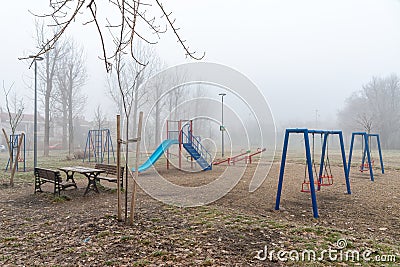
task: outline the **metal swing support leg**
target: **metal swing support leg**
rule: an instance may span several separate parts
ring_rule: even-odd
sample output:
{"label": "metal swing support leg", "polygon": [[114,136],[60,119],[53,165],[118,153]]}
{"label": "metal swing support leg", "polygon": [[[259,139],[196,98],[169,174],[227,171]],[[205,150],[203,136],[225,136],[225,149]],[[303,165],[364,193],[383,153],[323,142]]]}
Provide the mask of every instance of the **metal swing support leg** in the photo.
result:
{"label": "metal swing support leg", "polygon": [[312,205],[314,218],[318,218],[319,217],[316,197],[314,180],[311,159],[310,145],[309,141],[308,130],[304,130],[304,141],[305,146],[307,163],[309,176],[310,186]]}
{"label": "metal swing support leg", "polygon": [[376,137],[378,150],[380,162],[381,170],[382,174],[384,174],[384,166],[382,153],[380,141],[380,137],[379,134],[368,134],[369,137]]}
{"label": "metal swing support leg", "polygon": [[371,158],[368,139],[370,135],[365,132],[353,132],[352,135],[350,147],[348,166],[348,172],[350,175],[351,166],[351,162],[354,144],[354,140],[356,135],[361,135],[365,144],[365,149],[364,147],[363,153],[361,167],[363,170],[365,160],[365,156],[367,156],[368,163],[370,175],[370,180],[373,181],[374,181],[373,169],[372,170]]}
{"label": "metal swing support leg", "polygon": [[384,166],[382,152],[381,148],[380,139],[379,135],[377,134],[376,136],[377,140],[378,150],[380,159],[381,169],[382,174],[384,174]]}
{"label": "metal swing support leg", "polygon": [[363,166],[364,166],[365,156],[366,153],[367,157],[369,169],[371,180],[372,181],[374,181],[373,169],[372,167],[370,151],[369,146],[369,138],[368,134],[365,134],[364,137],[365,145],[365,149],[363,154],[362,165]]}
{"label": "metal swing support leg", "polygon": [[310,189],[311,198],[312,202],[313,214],[314,218],[319,218],[317,203],[315,188],[314,182],[312,162],[311,156],[309,136],[309,132],[308,129],[286,129],[282,154],[279,179],[278,183],[278,187],[276,199],[275,210],[279,210],[283,183],[285,165],[286,161],[287,153],[289,138],[289,133],[303,133],[304,136],[307,165],[309,175]]}
{"label": "metal swing support leg", "polygon": [[338,135],[339,135],[339,139],[341,148],[341,152],[343,165],[343,170],[344,170],[346,185],[348,195],[349,194],[351,194],[351,190],[349,176],[349,168],[347,168],[345,150],[343,136],[342,132],[339,132]]}

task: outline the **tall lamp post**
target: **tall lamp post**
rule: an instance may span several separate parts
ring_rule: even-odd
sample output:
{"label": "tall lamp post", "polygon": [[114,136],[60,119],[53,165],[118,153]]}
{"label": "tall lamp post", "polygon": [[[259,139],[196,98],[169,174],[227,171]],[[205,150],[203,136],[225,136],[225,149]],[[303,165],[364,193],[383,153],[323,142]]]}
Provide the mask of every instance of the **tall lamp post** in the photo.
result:
{"label": "tall lamp post", "polygon": [[34,91],[34,148],[33,146],[34,154],[34,168],[38,167],[37,166],[37,61],[39,61],[43,60],[43,57],[38,57],[40,56],[34,57],[36,56],[30,56],[30,58],[33,58],[34,62],[34,73],[35,77]]}
{"label": "tall lamp post", "polygon": [[224,99],[224,95],[225,97],[226,93],[220,93],[219,95],[221,96],[222,112],[221,123],[222,125],[220,127],[221,134],[222,148],[221,154],[223,154],[220,156],[224,157],[224,133],[225,129],[224,122],[224,101],[223,103]]}

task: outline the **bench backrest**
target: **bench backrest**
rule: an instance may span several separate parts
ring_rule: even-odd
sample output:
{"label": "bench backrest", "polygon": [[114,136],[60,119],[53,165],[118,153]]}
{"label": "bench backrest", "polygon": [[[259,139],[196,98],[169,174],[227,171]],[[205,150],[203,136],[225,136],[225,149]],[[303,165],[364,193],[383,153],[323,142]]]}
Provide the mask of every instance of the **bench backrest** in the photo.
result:
{"label": "bench backrest", "polygon": [[50,180],[56,182],[62,182],[62,179],[59,171],[49,169],[39,168],[35,168],[35,175],[38,179],[39,178]]}
{"label": "bench backrest", "polygon": [[[112,165],[106,164],[97,163],[96,165],[95,163],[95,169],[100,169],[105,171],[107,175],[112,175],[116,176],[117,174],[117,167],[116,165]],[[123,178],[124,168],[123,166],[120,166],[120,179],[122,179]]]}

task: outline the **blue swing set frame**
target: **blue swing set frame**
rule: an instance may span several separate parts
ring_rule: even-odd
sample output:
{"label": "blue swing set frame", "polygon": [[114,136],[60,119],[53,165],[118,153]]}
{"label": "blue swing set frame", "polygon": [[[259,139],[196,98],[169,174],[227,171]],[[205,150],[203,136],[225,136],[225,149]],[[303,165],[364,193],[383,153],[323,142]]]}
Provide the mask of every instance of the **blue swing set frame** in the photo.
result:
{"label": "blue swing set frame", "polygon": [[304,138],[304,142],[307,166],[309,178],[309,183],[312,205],[314,219],[319,217],[315,185],[314,180],[311,151],[310,146],[309,134],[320,134],[324,136],[323,140],[319,173],[318,182],[318,189],[320,189],[320,185],[324,164],[325,155],[327,148],[327,140],[330,135],[338,135],[340,143],[342,160],[343,162],[343,169],[345,177],[347,192],[349,195],[351,192],[348,167],[346,163],[346,158],[343,137],[342,131],[320,130],[298,129],[286,129],[282,154],[278,187],[276,198],[275,210],[279,210],[280,206],[280,202],[283,184],[285,166],[287,154],[289,139],[290,134],[303,134]]}
{"label": "blue swing set frame", "polygon": [[371,159],[370,146],[369,141],[370,137],[375,137],[377,141],[377,145],[380,159],[381,171],[383,175],[384,173],[384,167],[382,154],[379,134],[371,134],[364,132],[353,132],[352,135],[350,148],[348,164],[349,175],[350,173],[352,156],[353,152],[354,142],[356,136],[362,136],[363,140],[363,141],[365,145],[362,158],[361,169],[359,170],[363,171],[364,169],[365,158],[367,157],[368,165],[370,176],[371,181],[374,181],[374,177]]}

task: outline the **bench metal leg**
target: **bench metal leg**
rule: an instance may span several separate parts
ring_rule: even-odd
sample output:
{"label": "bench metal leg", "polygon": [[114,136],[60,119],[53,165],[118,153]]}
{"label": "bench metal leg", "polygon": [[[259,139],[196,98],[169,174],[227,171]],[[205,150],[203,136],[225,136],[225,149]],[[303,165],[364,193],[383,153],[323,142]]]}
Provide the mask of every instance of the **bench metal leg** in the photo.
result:
{"label": "bench metal leg", "polygon": [[96,180],[96,178],[94,177],[88,177],[88,184],[84,194],[85,195],[91,190],[96,191],[94,192],[99,193],[99,191],[97,187]]}
{"label": "bench metal leg", "polygon": [[35,188],[34,192],[36,195],[36,192],[42,192],[40,184],[40,180],[37,179],[39,178],[35,178]]}
{"label": "bench metal leg", "polygon": [[74,172],[72,171],[68,171],[64,173],[66,173],[66,181],[67,183],[70,179],[74,185],[74,186],[77,190],[77,186],[75,181],[74,180]]}

